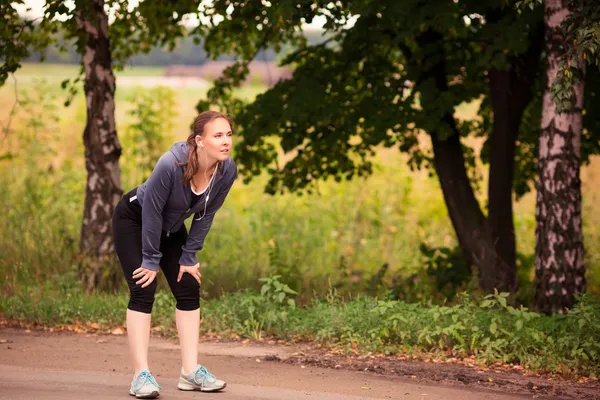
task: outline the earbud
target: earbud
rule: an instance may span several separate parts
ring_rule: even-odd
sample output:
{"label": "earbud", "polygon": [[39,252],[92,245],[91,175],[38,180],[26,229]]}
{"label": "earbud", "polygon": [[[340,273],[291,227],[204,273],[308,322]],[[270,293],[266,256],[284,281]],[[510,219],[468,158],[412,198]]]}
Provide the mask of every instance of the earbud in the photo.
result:
{"label": "earbud", "polygon": [[203,147],[204,147],[203,143],[201,142],[200,141],[200,146]]}

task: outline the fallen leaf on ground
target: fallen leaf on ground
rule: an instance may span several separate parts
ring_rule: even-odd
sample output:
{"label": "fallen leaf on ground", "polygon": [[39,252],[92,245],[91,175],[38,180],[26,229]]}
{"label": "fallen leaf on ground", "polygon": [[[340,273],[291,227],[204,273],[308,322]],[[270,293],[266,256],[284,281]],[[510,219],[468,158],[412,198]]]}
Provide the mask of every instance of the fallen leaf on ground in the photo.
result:
{"label": "fallen leaf on ground", "polygon": [[111,334],[116,335],[123,335],[124,333],[124,332],[121,328],[118,328],[114,329],[111,333]]}

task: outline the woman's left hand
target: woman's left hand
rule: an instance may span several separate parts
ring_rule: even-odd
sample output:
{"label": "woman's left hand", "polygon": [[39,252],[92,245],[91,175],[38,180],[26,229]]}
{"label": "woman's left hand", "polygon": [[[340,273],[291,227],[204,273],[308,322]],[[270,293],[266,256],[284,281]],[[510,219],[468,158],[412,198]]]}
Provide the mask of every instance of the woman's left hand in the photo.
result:
{"label": "woman's left hand", "polygon": [[178,276],[177,281],[178,283],[181,279],[184,273],[188,273],[194,277],[197,281],[200,286],[201,282],[201,274],[199,270],[199,263],[193,266],[188,266],[180,265],[179,275]]}

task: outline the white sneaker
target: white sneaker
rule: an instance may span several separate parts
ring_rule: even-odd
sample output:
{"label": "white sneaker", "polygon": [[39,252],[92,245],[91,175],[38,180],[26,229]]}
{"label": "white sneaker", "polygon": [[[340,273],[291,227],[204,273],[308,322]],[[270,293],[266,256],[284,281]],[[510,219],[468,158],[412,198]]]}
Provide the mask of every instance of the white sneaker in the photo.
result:
{"label": "white sneaker", "polygon": [[186,374],[182,367],[178,386],[179,390],[192,391],[213,392],[221,390],[226,387],[226,382],[219,380],[213,375],[207,371],[205,367],[198,365],[196,370]]}
{"label": "white sneaker", "polygon": [[147,369],[143,369],[135,376],[132,382],[130,387],[129,394],[139,399],[154,399],[158,397],[160,392],[161,388],[158,384],[155,379]]}

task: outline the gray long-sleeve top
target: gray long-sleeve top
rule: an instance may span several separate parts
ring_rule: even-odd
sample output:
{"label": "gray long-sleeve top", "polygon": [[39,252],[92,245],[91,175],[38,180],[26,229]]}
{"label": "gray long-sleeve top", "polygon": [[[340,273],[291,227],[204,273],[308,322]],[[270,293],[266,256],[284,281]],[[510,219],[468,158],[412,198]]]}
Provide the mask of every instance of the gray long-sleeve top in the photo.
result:
{"label": "gray long-sleeve top", "polygon": [[191,266],[197,263],[196,252],[202,249],[205,238],[212,224],[215,214],[221,207],[237,176],[237,168],[235,162],[229,157],[223,162],[222,167],[214,178],[212,184],[191,209],[191,186],[182,184],[182,178],[186,167],[176,165],[187,160],[188,152],[187,142],[178,142],[173,145],[171,149],[160,157],[151,175],[144,184],[139,186],[136,193],[138,201],[142,207],[142,266],[151,270],[158,270],[162,255],[159,250],[162,231],[169,233],[178,231],[190,215],[195,214],[186,243],[182,248],[182,254],[179,261],[181,265]]}

